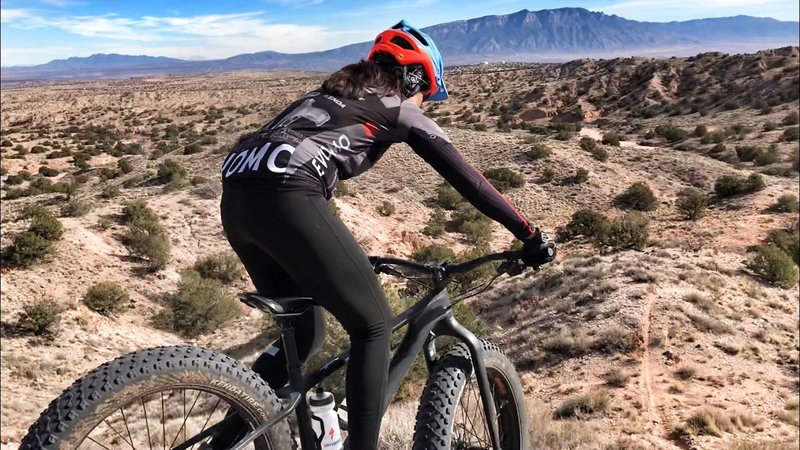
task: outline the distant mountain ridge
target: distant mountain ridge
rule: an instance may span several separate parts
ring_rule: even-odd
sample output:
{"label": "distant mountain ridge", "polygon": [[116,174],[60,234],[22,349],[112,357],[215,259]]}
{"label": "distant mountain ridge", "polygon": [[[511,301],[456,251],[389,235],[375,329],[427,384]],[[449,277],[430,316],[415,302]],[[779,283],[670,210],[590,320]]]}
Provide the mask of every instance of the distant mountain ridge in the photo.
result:
{"label": "distant mountain ridge", "polygon": [[[434,39],[449,65],[501,60],[530,61],[537,60],[554,60],[587,57],[626,56],[643,53],[680,56],[680,49],[687,53],[719,49],[724,46],[750,51],[763,48],[798,44],[800,23],[745,16],[704,19],[668,23],[640,22],[581,8],[560,8],[540,11],[522,10],[513,14],[488,16],[436,25],[423,29]],[[76,57],[56,60],[38,66],[1,68],[2,81],[116,77],[178,73],[197,73],[242,70],[331,70],[364,57],[371,43],[365,42],[324,51],[296,54],[267,51],[238,55],[219,60],[193,61],[163,57],[98,54],[84,58]]]}

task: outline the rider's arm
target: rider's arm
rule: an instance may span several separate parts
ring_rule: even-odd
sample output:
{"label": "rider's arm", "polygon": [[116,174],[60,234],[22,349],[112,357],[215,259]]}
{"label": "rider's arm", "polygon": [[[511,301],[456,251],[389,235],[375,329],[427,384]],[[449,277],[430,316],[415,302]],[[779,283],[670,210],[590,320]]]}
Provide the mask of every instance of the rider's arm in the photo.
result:
{"label": "rider's arm", "polygon": [[398,131],[405,136],[404,141],[442,176],[463,196],[482,213],[501,224],[519,239],[526,239],[534,233],[534,229],[529,223],[488,180],[459,153],[438,125],[417,107],[409,102],[403,102],[398,119]]}

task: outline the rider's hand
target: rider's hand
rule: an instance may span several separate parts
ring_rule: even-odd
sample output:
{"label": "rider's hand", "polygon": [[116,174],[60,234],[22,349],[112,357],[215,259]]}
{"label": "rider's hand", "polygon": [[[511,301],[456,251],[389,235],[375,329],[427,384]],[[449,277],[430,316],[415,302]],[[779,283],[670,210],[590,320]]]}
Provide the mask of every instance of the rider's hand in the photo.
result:
{"label": "rider's hand", "polygon": [[523,245],[521,259],[529,267],[537,268],[542,265],[553,261],[556,256],[556,250],[555,243],[544,233],[540,229],[536,228],[532,236],[524,240]]}

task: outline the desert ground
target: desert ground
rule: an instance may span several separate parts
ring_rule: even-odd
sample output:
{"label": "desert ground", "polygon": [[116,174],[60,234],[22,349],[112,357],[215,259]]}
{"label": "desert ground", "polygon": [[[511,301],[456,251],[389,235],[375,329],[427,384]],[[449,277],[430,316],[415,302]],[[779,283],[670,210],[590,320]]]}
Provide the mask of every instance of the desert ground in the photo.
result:
{"label": "desert ground", "polygon": [[[800,421],[798,361],[798,110],[800,95],[798,48],[792,47],[745,55],[705,54],[690,58],[582,60],[561,64],[493,64],[451,68],[447,74],[451,100],[422,106],[479,170],[507,169],[489,180],[509,183],[504,192],[525,216],[557,239],[558,261],[538,271],[499,279],[489,290],[467,301],[484,336],[498,343],[518,368],[527,397],[532,447],[540,449],[796,449]],[[256,129],[290,101],[318,87],[326,74],[259,72],[9,85],[2,88],[2,345],[0,374],[2,378],[2,450],[15,448],[46,405],[83,374],[118,355],[152,346],[186,344],[212,348],[251,363],[275,333],[259,312],[237,304],[201,329],[180,329],[169,320],[170,298],[199,262],[217,261],[230,250],[219,220],[219,168],[227,151],[241,134]],[[330,202],[369,254],[421,258],[426,249],[458,255],[510,248],[514,238],[498,225],[467,213],[441,184],[443,179],[405,144],[397,144],[365,175],[347,181]],[[405,448],[412,437],[416,401],[425,382],[421,379],[404,387],[384,420],[383,449]],[[140,199],[155,213],[159,238],[168,241],[168,248],[136,247],[122,208]],[[64,229],[26,248],[19,236],[34,233],[43,207]],[[125,300],[105,309],[88,300],[91,286],[112,281]],[[227,265],[220,296],[254,289],[241,270]],[[402,304],[404,284],[382,275],[384,286]],[[575,213],[590,211],[597,227],[579,226]]]}

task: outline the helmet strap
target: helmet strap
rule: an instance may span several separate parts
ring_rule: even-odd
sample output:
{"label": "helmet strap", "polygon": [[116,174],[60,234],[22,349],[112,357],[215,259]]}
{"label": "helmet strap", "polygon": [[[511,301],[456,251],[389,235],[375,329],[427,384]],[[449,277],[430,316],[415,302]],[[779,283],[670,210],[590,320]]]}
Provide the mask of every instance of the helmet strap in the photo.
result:
{"label": "helmet strap", "polygon": [[419,64],[403,65],[398,64],[394,57],[382,53],[375,56],[372,60],[382,68],[395,76],[400,82],[401,93],[405,98],[409,98],[420,92],[429,91],[430,85],[426,78],[423,66]]}

